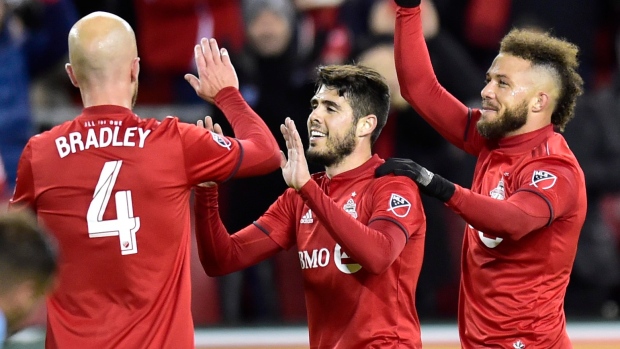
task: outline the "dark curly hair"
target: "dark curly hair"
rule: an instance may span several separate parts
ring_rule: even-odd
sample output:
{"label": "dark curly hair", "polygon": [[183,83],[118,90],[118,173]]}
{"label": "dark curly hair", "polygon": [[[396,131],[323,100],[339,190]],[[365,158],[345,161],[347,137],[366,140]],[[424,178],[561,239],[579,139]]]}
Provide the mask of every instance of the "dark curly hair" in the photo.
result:
{"label": "dark curly hair", "polygon": [[372,114],[377,117],[377,124],[375,129],[371,135],[371,145],[375,142],[386,123],[390,104],[390,92],[385,78],[373,69],[365,66],[364,65],[339,65],[319,66],[317,69],[316,83],[317,89],[324,85],[324,86],[337,89],[339,96],[345,97],[349,102],[353,110],[354,122],[357,122],[361,117]]}
{"label": "dark curly hair", "polygon": [[547,33],[518,29],[513,29],[501,40],[500,52],[512,55],[529,61],[535,66],[551,69],[559,79],[558,85],[560,89],[557,104],[552,114],[551,121],[559,130],[563,131],[568,122],[574,117],[574,110],[577,97],[583,93],[583,80],[576,70],[579,65],[577,57],[579,50],[577,46],[565,40],[553,36]]}

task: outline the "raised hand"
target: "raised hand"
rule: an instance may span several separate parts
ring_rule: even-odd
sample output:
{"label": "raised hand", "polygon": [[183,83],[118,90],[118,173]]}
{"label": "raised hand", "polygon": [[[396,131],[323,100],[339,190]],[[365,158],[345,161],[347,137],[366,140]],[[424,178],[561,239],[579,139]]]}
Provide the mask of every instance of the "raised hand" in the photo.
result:
{"label": "raised hand", "polygon": [[284,124],[279,127],[286,142],[288,156],[288,160],[282,152],[281,166],[280,164],[285,182],[290,187],[298,190],[306,184],[311,178],[304,152],[303,145],[300,136],[292,119],[286,118]]}
{"label": "raised hand", "polygon": [[217,93],[224,88],[230,86],[239,89],[239,84],[236,72],[232,64],[227,50],[223,48],[219,49],[216,40],[212,38],[210,39],[203,38],[198,46],[197,44],[194,49],[195,59],[198,77],[191,74],[186,74],[185,78],[195,90],[198,96],[212,104]]}

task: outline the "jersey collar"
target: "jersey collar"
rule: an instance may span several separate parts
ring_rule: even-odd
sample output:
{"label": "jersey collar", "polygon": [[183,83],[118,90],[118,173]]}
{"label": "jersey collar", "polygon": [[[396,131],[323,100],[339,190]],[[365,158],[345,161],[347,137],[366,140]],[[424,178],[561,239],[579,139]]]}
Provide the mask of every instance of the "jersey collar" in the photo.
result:
{"label": "jersey collar", "polygon": [[86,117],[90,117],[94,116],[99,117],[104,115],[107,116],[116,114],[125,115],[134,115],[130,109],[121,106],[115,105],[95,105],[97,106],[92,106],[84,108],[81,114]]}
{"label": "jersey collar", "polygon": [[508,153],[514,153],[528,150],[542,143],[546,139],[553,135],[554,131],[553,125],[551,124],[537,130],[523,134],[503,138],[498,141],[498,150]]}

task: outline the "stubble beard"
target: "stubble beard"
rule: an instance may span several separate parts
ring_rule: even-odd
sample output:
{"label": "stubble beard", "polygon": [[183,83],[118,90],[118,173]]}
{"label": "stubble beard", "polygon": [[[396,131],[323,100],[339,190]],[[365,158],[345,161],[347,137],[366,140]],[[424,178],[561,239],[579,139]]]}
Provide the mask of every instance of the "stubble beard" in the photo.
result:
{"label": "stubble beard", "polygon": [[341,163],[346,157],[352,153],[355,148],[356,143],[355,136],[355,127],[352,127],[344,137],[340,139],[328,137],[325,145],[327,149],[324,151],[313,150],[310,146],[306,152],[306,157],[308,161],[321,166],[329,167]]}

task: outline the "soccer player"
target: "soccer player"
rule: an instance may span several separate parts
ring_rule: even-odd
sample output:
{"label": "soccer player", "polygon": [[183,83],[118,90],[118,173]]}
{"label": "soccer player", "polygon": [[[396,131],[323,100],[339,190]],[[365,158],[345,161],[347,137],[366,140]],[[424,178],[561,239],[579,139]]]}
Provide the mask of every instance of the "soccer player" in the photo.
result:
{"label": "soccer player", "polygon": [[161,121],[140,118],[131,111],[137,93],[139,65],[134,32],[124,20],[111,14],[95,12],[79,20],[69,32],[70,63],[65,66],[72,83],[80,89],[84,108],[81,115],[31,139],[21,155],[16,190],[10,206],[29,206],[57,237],[61,250],[59,284],[47,302],[48,317],[46,348],[194,348],[194,333],[190,305],[190,195],[193,186],[205,181],[222,182],[232,177],[264,174],[278,168],[280,154],[275,139],[261,119],[250,109],[239,93],[237,77],[226,50],[220,50],[216,41],[203,39],[194,49],[198,76],[186,75],[187,79],[198,95],[221,108],[231,123],[238,139],[226,138],[194,125],[180,123],[177,118],[169,117]]}
{"label": "soccer player", "polygon": [[[289,117],[281,127],[288,150],[288,160],[282,155],[281,166],[284,179],[289,187],[257,221],[230,236],[218,217],[217,187],[198,187],[196,198],[196,230],[200,259],[208,275],[217,276],[245,268],[269,257],[284,249],[297,247],[304,283],[311,348],[376,348],[380,347],[421,348],[420,328],[415,305],[415,291],[422,263],[425,231],[425,219],[418,190],[407,177],[374,178],[375,169],[384,161],[371,153],[371,146],[386,123],[389,104],[389,90],[383,77],[368,67],[350,65],[322,67],[318,68],[317,91],[311,101],[312,110],[307,120],[309,147],[305,156],[299,133]],[[305,157],[325,167],[325,171],[311,175]]]}
{"label": "soccer player", "polygon": [[486,85],[481,92],[482,109],[469,109],[449,94],[436,80],[425,45],[420,22],[420,0],[396,0],[398,7],[395,39],[396,63],[402,94],[435,129],[456,146],[478,157],[471,190],[460,187],[428,171],[411,160],[394,159],[378,170],[378,174],[393,173],[408,176],[416,182],[421,191],[443,201],[467,222],[463,244],[458,320],[462,348],[530,348],[563,349],[572,347],[567,334],[563,308],[564,298],[576,252],[579,235],[586,213],[585,179],[582,170],[562,135],[554,131],[554,126],[562,131],[572,117],[576,98],[582,91],[582,78],[576,73],[578,48],[569,42],[545,34],[514,29],[503,38],[499,52],[486,74]]}
{"label": "soccer player", "polygon": [[0,348],[2,348],[5,337],[9,336],[19,329],[23,320],[35,310],[44,296],[52,287],[55,274],[57,270],[58,256],[57,246],[54,241],[37,222],[35,217],[28,211],[21,212],[11,212],[0,215]]}

